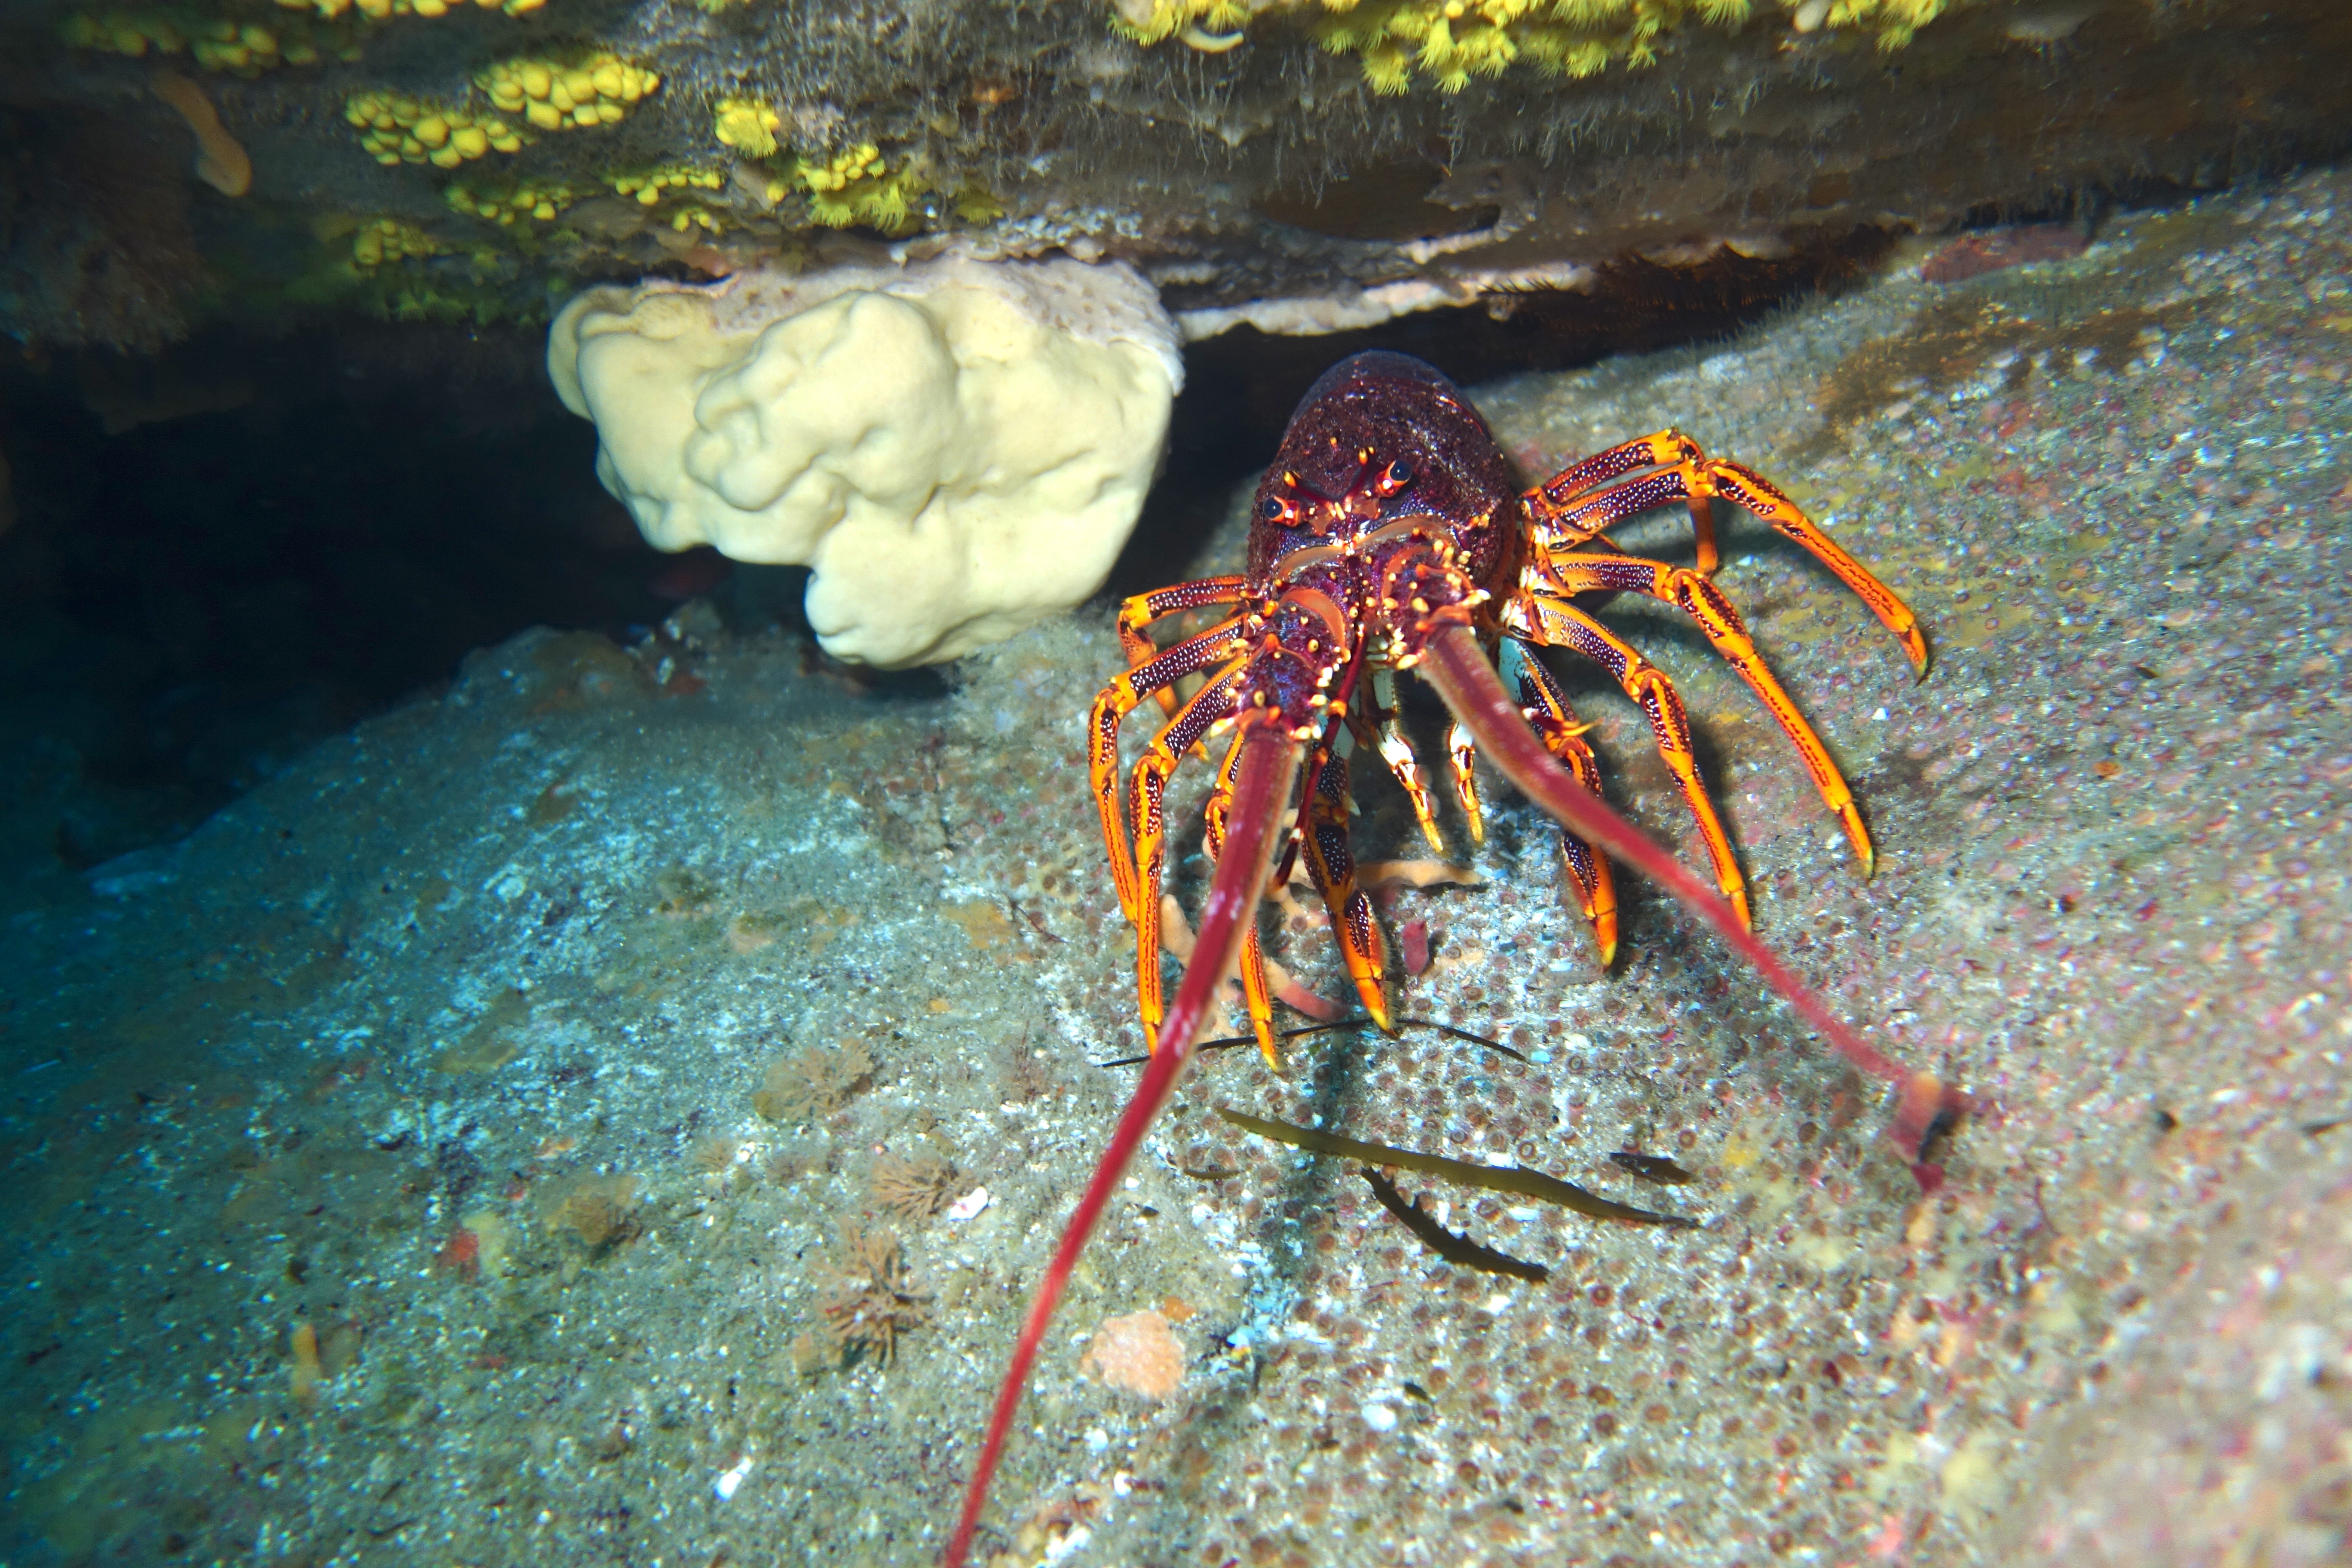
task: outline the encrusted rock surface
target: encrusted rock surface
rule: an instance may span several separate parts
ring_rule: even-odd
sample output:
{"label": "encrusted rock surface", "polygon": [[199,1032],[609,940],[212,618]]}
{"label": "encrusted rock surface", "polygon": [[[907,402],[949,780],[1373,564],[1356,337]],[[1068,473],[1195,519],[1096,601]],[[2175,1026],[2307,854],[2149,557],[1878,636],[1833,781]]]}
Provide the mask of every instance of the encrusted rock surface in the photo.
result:
{"label": "encrusted rock surface", "polygon": [[[1139,42],[1110,5],[866,4],[862,0],[572,0],[378,19],[320,0],[331,21],[257,0],[151,12],[85,4],[18,10],[0,28],[0,100],[11,110],[11,160],[0,173],[0,330],[34,343],[151,347],[211,313],[275,324],[290,308],[449,320],[537,319],[574,283],[841,258],[878,246],[1130,259],[1152,277],[1197,335],[1247,321],[1267,331],[1331,330],[1449,304],[1511,308],[1525,293],[1563,288],[1640,296],[1642,263],[1745,270],[1794,259],[1826,268],[1856,232],[1928,230],[2020,211],[2092,216],[2114,198],[2208,188],[2345,147],[2336,63],[2352,52],[2352,16],[2334,0],[1954,0],[1905,42],[1817,0],[1643,7],[1681,21],[1578,79],[1523,58],[1495,75],[1376,80],[1316,4],[1265,5],[1229,49]],[[158,61],[188,66],[254,168],[247,195],[198,186],[188,126],[152,92]],[[1359,13],[1440,13],[1439,0],[1392,0]]]}
{"label": "encrusted rock surface", "polygon": [[[1621,970],[1604,977],[1559,897],[1552,834],[1495,789],[1480,881],[1397,892],[1387,918],[1426,921],[1433,955],[1400,1005],[1511,1045],[1522,1061],[1425,1032],[1301,1041],[1278,1078],[1244,1048],[1206,1061],[1120,1195],[1048,1345],[986,1542],[1017,1563],[1673,1563],[2337,1561],[2345,1542],[2344,1052],[2352,1047],[2352,735],[2345,608],[2350,181],[2319,176],[2124,224],[2082,255],[1933,283],[1918,266],[1715,347],[1473,389],[1531,471],[1668,420],[1781,479],[1919,608],[1938,652],[1924,684],[1826,575],[1752,525],[1732,528],[1720,580],[1853,781],[1882,858],[1861,881],[1780,736],[1685,626],[1633,605],[1605,613],[1682,683],[1755,889],[1758,930],[1877,1039],[1981,1098],[1927,1198],[1878,1136],[1884,1108],[1677,912],[1632,883]],[[1129,1080],[1132,954],[1101,861],[1080,761],[1083,704],[1120,655],[1100,605],[968,661],[954,691],[852,679],[785,637],[729,633],[700,605],[637,647],[539,632],[476,656],[454,685],[322,745],[170,849],[144,852],[0,923],[12,1246],[5,1258],[8,1561],[928,1561],[943,1540],[1019,1310]],[[1230,1130],[1215,1103],[1469,1158],[1515,1158],[1702,1226],[1643,1231],[1434,1188],[1448,1227],[1552,1270],[1543,1285],[1456,1270],[1425,1253],[1345,1173]],[[1097,1328],[1175,1299],[1192,1362],[1176,1398],[1148,1405],[1079,1373]],[[1679,806],[1629,706],[1570,668],[1614,797],[1688,853]],[[991,1201],[886,1219],[866,1181],[877,1153],[948,1161]],[[1361,852],[1417,853],[1402,800],[1367,785]],[[1341,988],[1325,932],[1282,929],[1272,947],[1307,985]],[[1671,1154],[1697,1182],[1637,1188],[1609,1152]],[[1231,558],[1238,517],[1192,569]]]}

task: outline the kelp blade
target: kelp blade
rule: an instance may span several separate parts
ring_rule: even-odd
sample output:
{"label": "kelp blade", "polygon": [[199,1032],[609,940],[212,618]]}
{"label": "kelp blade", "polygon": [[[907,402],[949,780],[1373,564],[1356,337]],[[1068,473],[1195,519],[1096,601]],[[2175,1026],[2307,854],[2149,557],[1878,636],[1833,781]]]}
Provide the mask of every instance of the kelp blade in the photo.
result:
{"label": "kelp blade", "polygon": [[1609,1200],[1570,1183],[1518,1166],[1494,1167],[1352,1139],[1217,1107],[1218,1116],[1244,1131],[1315,1153],[1356,1160],[1369,1164],[1411,1170],[1487,1190],[1527,1197],[1598,1218],[1682,1228],[1696,1227],[1698,1221],[1684,1216],[1666,1215]]}

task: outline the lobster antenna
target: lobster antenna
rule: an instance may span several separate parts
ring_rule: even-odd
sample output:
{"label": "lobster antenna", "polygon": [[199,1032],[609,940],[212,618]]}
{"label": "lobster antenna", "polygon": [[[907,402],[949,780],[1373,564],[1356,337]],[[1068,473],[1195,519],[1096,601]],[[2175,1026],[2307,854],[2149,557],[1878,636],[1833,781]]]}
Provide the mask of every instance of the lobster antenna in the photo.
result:
{"label": "lobster antenna", "polygon": [[960,1568],[965,1561],[1038,1350],[1076,1263],[1124,1173],[1194,1052],[1194,1043],[1216,994],[1238,958],[1244,932],[1256,914],[1270,868],[1273,829],[1297,774],[1300,751],[1270,709],[1249,714],[1230,808],[1228,837],[1210,889],[1195,948],[1160,1033],[1158,1045],[1074,1210],[1030,1306],[991,1415],[983,1446],[971,1475],[959,1522],[941,1561],[949,1568]]}

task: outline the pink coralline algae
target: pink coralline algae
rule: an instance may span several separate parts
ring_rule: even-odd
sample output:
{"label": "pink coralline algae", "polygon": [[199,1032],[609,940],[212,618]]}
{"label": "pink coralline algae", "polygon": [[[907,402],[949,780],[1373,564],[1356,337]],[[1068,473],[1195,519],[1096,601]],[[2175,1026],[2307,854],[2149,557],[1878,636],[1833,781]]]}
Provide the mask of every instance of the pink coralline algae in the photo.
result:
{"label": "pink coralline algae", "polygon": [[1186,1357],[1183,1346],[1160,1310],[1148,1310],[1106,1320],[1094,1334],[1081,1360],[1081,1370],[1110,1385],[1156,1402],[1165,1400],[1174,1394],[1183,1379]]}
{"label": "pink coralline algae", "polygon": [[1949,284],[2013,267],[2040,261],[2070,259],[2083,253],[2088,245],[2082,233],[2066,225],[2033,225],[1965,235],[1950,242],[1922,265],[1920,275],[1925,282]]}

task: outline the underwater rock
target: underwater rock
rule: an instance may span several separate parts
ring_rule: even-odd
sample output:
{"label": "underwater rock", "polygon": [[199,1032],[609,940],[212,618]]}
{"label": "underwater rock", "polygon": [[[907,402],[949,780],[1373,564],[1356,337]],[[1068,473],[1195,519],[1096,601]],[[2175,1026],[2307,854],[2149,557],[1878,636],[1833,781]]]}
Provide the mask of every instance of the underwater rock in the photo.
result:
{"label": "underwater rock", "polygon": [[[131,109],[124,89],[162,59],[186,60],[280,216],[199,193],[224,289],[165,270],[159,302],[275,325],[291,303],[348,315],[536,324],[580,282],[813,265],[849,228],[918,258],[950,244],[988,258],[1118,258],[1145,272],[1194,335],[1243,323],[1283,332],[1473,303],[1499,311],[1600,273],[1612,298],[1643,296],[1607,269],[1642,258],[1681,268],[1782,258],[1827,271],[1856,235],[1933,232],[2019,216],[2094,222],[2114,204],[2220,186],[2346,150],[2336,69],[2352,46],[2352,14],[2335,0],[2200,6],[2147,0],[1560,0],[1557,3],[1124,0],[1118,5],[887,6],[887,23],[842,0],[776,7],[715,0],[630,12],[573,5],[415,6],[220,3],[163,16],[86,4],[57,16],[36,7],[0,21],[10,140],[41,149],[91,117],[184,171],[186,132],[152,100]],[[139,344],[138,321],[79,321],[43,298],[74,286],[63,260],[24,252],[38,289],[0,289],[0,331],[47,342]],[[135,207],[135,192],[60,177],[37,153],[6,169],[0,205],[65,228],[75,206]],[[430,242],[377,277],[355,277],[341,236],[386,217],[419,226]],[[127,226],[108,263],[144,273]]]}

